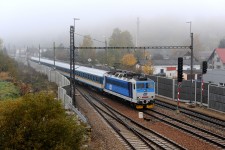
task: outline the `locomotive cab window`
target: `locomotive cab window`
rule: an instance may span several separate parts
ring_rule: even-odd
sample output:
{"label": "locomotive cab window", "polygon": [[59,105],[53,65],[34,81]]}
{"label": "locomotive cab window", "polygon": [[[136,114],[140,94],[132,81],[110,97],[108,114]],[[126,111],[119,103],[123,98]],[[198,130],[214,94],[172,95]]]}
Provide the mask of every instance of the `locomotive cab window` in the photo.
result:
{"label": "locomotive cab window", "polygon": [[153,87],[154,85],[154,84],[150,82],[148,83],[146,83],[146,88],[155,88]]}
{"label": "locomotive cab window", "polygon": [[137,85],[137,89],[141,89],[145,88],[145,87],[144,83],[138,83]]}

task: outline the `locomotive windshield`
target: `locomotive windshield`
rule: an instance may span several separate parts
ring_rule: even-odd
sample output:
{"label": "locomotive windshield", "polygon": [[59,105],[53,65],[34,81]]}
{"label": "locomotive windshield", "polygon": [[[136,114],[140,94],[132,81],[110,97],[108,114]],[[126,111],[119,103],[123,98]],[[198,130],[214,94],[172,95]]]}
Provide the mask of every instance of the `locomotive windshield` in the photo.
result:
{"label": "locomotive windshield", "polygon": [[150,82],[146,82],[148,83],[137,83],[137,89],[141,89],[150,88],[154,88],[154,83]]}
{"label": "locomotive windshield", "polygon": [[154,83],[152,82],[148,82],[147,84],[146,82],[146,87],[149,88],[154,88]]}
{"label": "locomotive windshield", "polygon": [[137,85],[137,89],[141,89],[146,87],[145,86],[144,83],[138,83]]}

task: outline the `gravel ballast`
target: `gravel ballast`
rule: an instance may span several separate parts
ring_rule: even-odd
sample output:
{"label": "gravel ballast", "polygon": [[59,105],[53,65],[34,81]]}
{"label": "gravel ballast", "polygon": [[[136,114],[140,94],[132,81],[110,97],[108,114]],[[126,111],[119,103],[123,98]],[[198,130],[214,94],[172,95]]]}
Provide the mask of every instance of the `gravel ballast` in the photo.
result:
{"label": "gravel ballast", "polygon": [[[107,98],[102,98],[102,100],[125,115],[130,117],[149,128],[153,129],[157,132],[161,134],[184,147],[184,148],[192,150],[197,150],[195,149],[203,150],[207,149],[208,150],[214,150],[218,149],[218,148],[184,132],[180,130],[153,119],[149,121],[145,121],[144,119],[139,119],[138,116],[138,111],[130,108],[123,103],[121,103],[118,101]],[[126,149],[125,145],[121,142],[115,134],[115,133],[107,124],[101,116],[97,114],[97,113],[86,101],[82,96],[76,96],[77,100],[77,105],[81,112],[88,118],[90,126],[91,126],[92,130],[91,135],[91,139],[88,145],[89,145],[89,149],[112,149],[121,150]],[[176,118],[180,119],[184,120],[183,115],[180,114],[176,116]],[[168,115],[176,115],[174,111],[174,113],[168,110]],[[163,112],[167,114],[167,110],[163,110],[165,111]],[[157,110],[157,107],[153,108]]]}

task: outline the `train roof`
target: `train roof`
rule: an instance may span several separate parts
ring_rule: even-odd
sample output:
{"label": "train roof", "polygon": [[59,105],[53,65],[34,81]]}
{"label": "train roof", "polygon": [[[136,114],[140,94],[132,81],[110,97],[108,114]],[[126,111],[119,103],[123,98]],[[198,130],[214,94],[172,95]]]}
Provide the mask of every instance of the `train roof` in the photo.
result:
{"label": "train roof", "polygon": [[148,81],[152,80],[143,74],[137,73],[136,73],[128,71],[121,70],[119,71],[110,72],[106,73],[108,74],[108,77],[114,78],[122,80],[130,80],[132,79],[138,81]]}
{"label": "train roof", "polygon": [[[75,65],[75,70],[78,71],[91,74],[98,76],[103,76],[104,74],[108,72],[109,71],[106,71],[98,69],[86,67],[78,65]],[[70,64],[62,62],[56,61],[55,60],[55,64],[57,67],[61,67],[69,70],[70,68]],[[46,63],[51,64],[49,65],[54,65],[54,64],[53,60],[47,59],[45,59],[41,58],[40,61]],[[31,57],[32,61],[33,60],[39,61],[39,58],[35,57]]]}
{"label": "train roof", "polygon": [[102,76],[106,73],[108,72],[103,70],[92,68],[81,66],[80,66],[75,70],[79,71],[92,74],[98,76]]}

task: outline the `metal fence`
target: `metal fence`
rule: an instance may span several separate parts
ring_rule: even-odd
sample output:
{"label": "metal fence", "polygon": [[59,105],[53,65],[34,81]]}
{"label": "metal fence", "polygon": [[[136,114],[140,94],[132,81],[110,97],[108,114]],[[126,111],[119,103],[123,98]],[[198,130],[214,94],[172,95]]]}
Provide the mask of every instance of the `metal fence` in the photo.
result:
{"label": "metal fence", "polygon": [[72,105],[72,99],[68,94],[65,88],[70,85],[70,81],[64,76],[57,71],[52,68],[46,66],[30,61],[29,62],[24,59],[17,58],[16,60],[25,64],[26,65],[28,65],[36,70],[36,71],[44,74],[47,75],[49,81],[52,82],[56,83],[58,86],[58,99],[61,100],[62,104],[63,105],[65,109],[67,109],[71,110],[77,114],[80,120],[82,120],[82,122],[87,123],[87,119],[83,116],[79,110]]}
{"label": "metal fence", "polygon": [[209,104],[208,102],[209,108],[216,109],[216,110],[225,112],[225,87],[219,87],[214,85],[210,85],[212,86],[209,86],[209,92],[210,90],[209,97]]}
{"label": "metal fence", "polygon": [[[225,112],[225,87],[217,86],[208,83],[204,83],[203,86],[203,92],[202,89],[202,84],[200,81],[196,81],[190,82],[192,81],[183,80],[180,89],[180,101],[185,102],[190,102],[204,105],[211,109],[223,112]],[[149,78],[155,81],[156,94],[159,96],[164,97],[171,100],[177,100],[177,80],[173,79],[169,79],[164,77],[153,76],[149,76]]]}

